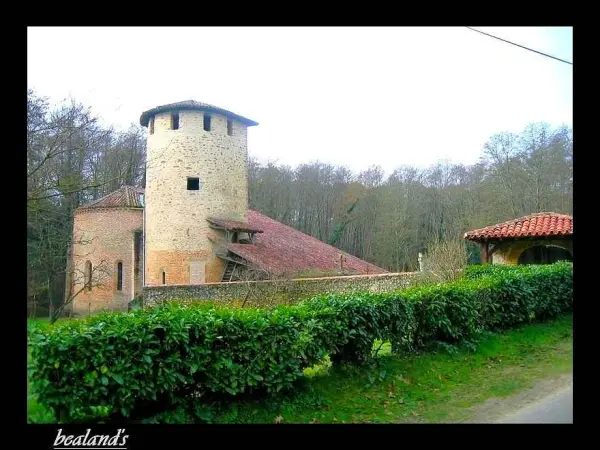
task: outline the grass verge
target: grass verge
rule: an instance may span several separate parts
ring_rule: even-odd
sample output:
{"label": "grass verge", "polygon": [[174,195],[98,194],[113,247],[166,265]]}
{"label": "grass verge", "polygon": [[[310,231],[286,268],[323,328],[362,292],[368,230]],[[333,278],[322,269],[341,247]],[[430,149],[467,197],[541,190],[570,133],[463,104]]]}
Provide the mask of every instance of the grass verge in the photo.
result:
{"label": "grass verge", "polygon": [[572,314],[550,322],[525,326],[501,334],[489,335],[481,340],[474,351],[449,347],[430,354],[403,356],[389,355],[389,348],[383,347],[377,367],[366,369],[344,368],[332,370],[327,365],[307,371],[309,376],[300,394],[256,403],[236,403],[217,414],[214,421],[224,423],[400,423],[404,422],[453,423],[469,419],[474,406],[484,403],[487,398],[506,397],[531,387],[537,380],[572,372]]}

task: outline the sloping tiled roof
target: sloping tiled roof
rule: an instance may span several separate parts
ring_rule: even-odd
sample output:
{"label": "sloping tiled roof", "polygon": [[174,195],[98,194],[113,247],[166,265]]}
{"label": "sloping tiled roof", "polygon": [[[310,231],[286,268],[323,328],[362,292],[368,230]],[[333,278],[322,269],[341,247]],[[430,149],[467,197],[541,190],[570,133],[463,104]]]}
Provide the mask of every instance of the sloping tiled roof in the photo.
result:
{"label": "sloping tiled roof", "polygon": [[185,101],[159,106],[143,112],[140,118],[140,124],[145,127],[147,127],[151,117],[158,113],[179,110],[195,110],[211,112],[235,119],[243,123],[248,126],[256,126],[258,123],[249,119],[229,111],[210,104],[199,102],[192,100]]}
{"label": "sloping tiled roof", "polygon": [[143,201],[140,195],[144,193],[144,189],[130,186],[123,186],[123,187],[98,199],[83,205],[77,209],[80,210],[98,208],[143,208]]}
{"label": "sloping tiled roof", "polygon": [[254,244],[230,244],[226,247],[234,253],[263,269],[281,272],[295,273],[305,271],[340,271],[340,254],[344,255],[343,267],[345,272],[352,274],[366,274],[387,273],[388,271],[355,257],[321,241],[252,210],[248,210],[247,215],[249,224],[265,232],[256,236]]}
{"label": "sloping tiled roof", "polygon": [[244,222],[236,221],[232,220],[210,217],[206,220],[216,227],[221,228],[232,231],[238,232],[261,233],[263,232],[263,230],[253,226],[248,223]]}
{"label": "sloping tiled roof", "polygon": [[469,240],[478,241],[483,241],[497,239],[535,237],[570,236],[573,232],[573,217],[565,214],[550,212],[542,212],[515,219],[498,224],[470,231],[464,234],[464,238]]}

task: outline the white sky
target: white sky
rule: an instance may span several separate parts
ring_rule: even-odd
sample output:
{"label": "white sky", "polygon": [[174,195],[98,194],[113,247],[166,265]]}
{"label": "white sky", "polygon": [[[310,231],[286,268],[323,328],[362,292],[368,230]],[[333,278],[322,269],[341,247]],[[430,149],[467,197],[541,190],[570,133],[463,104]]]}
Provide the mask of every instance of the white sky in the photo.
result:
{"label": "white sky", "polygon": [[[71,95],[88,106],[106,122],[124,130],[146,110],[159,105],[192,99],[213,104],[260,122],[249,130],[249,154],[263,160],[293,165],[317,160],[343,165],[357,171],[377,163],[388,173],[401,164],[425,166],[442,159],[466,163],[476,162],[489,135],[502,131],[521,131],[528,122],[545,121],[554,126],[572,123],[572,66],[511,45],[461,27],[336,28],[290,27],[189,28],[183,27],[28,27],[28,86],[55,103]],[[572,62],[572,27],[479,27],[483,31]]]}

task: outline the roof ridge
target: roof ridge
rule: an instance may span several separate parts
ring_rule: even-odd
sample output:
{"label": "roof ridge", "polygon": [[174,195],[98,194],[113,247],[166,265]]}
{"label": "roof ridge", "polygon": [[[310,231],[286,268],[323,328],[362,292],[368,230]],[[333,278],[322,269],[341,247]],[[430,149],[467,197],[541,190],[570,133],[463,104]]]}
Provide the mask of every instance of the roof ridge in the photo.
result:
{"label": "roof ridge", "polygon": [[[97,199],[79,206],[76,210],[90,209],[97,207],[104,207],[102,206],[98,206],[112,197],[118,197],[120,193],[124,198],[123,204],[106,205],[105,207],[114,207],[143,208],[143,205],[131,205],[130,202],[131,198],[144,193],[138,187],[127,185],[122,185],[117,189]],[[138,199],[132,203],[139,203]]]}
{"label": "roof ridge", "polygon": [[503,222],[475,229],[465,232],[463,237],[467,239],[496,238],[512,238],[532,236],[562,236],[571,235],[573,231],[573,218],[570,214],[551,212],[539,212],[513,219],[507,220]]}
{"label": "roof ridge", "polygon": [[120,188],[107,194],[97,199],[82,205],[76,209],[82,208],[86,208],[98,203],[104,199],[108,197],[123,188]]}

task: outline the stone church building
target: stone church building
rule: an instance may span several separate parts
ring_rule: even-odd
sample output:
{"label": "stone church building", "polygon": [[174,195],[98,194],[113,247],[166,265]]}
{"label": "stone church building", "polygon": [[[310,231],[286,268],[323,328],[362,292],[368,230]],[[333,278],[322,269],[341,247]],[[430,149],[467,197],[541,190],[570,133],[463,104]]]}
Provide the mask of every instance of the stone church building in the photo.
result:
{"label": "stone church building", "polygon": [[388,272],[248,208],[247,127],[259,125],[251,120],[215,106],[194,101],[185,101],[154,108],[142,113],[140,124],[148,129],[145,189],[125,186],[99,199],[82,206],[75,211],[67,297],[76,295],[71,307],[75,316],[106,310],[126,310],[130,301],[141,295],[144,286],[216,283],[236,281],[245,268],[266,275],[283,274],[289,277],[304,273],[376,274]]}

